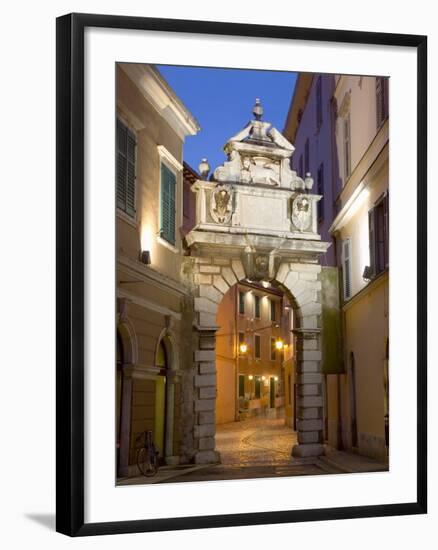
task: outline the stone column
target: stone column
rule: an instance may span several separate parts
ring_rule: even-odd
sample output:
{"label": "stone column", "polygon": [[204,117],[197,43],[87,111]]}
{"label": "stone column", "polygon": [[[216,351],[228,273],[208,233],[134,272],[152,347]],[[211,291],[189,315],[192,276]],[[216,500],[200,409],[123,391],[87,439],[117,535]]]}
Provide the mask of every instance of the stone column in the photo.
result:
{"label": "stone column", "polygon": [[324,454],[323,439],[323,408],[321,363],[320,338],[320,329],[297,329],[293,331],[296,336],[297,402],[297,417],[296,421],[298,436],[298,444],[293,447],[292,456],[299,458],[315,457]]}
{"label": "stone column", "polygon": [[196,464],[209,463],[216,463],[220,461],[219,453],[215,449],[215,420],[216,386],[215,341],[215,334],[217,327],[198,327],[197,328],[199,339],[199,349],[195,351],[194,362],[195,360],[195,368],[194,387],[195,391],[194,408],[195,415],[194,436],[194,444],[196,449],[195,460]]}
{"label": "stone column", "polygon": [[133,365],[122,365],[122,384],[121,407],[120,445],[119,458],[119,463],[118,476],[125,476],[129,475],[129,463],[130,441],[131,417],[132,389],[132,384]]}

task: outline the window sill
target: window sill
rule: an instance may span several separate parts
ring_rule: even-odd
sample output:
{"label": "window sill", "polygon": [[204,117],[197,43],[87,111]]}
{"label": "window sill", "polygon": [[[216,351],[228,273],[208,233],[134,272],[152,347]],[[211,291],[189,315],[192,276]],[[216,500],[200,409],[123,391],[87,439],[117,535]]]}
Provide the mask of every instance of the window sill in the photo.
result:
{"label": "window sill", "polygon": [[119,208],[117,206],[117,217],[123,220],[135,228],[139,227],[138,226],[138,223],[136,217],[133,217],[128,214]]}
{"label": "window sill", "polygon": [[163,238],[159,236],[157,236],[157,242],[168,249],[174,253],[179,253],[179,249],[174,245],[173,245],[167,241]]}

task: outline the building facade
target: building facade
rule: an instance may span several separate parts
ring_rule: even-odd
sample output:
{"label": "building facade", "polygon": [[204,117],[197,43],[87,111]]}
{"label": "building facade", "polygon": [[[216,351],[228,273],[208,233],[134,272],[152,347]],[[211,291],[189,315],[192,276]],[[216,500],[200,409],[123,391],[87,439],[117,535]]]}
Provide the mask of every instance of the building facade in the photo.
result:
{"label": "building facade", "polygon": [[[297,154],[295,160],[298,171],[314,170],[320,193],[324,195],[323,212],[317,215],[320,234],[329,234],[332,245],[331,257],[326,255],[323,280],[323,352],[325,437],[329,444],[383,460],[387,458],[389,439],[389,406],[388,365],[389,361],[388,318],[388,257],[389,210],[388,206],[389,160],[388,82],[386,78],[339,75],[299,75],[284,131],[286,136],[294,136]],[[327,277],[338,281],[338,296],[333,295],[333,285],[324,286]]]}
{"label": "building facade", "polygon": [[197,122],[152,65],[117,64],[117,150],[116,173],[117,283],[117,467],[119,477],[136,474],[136,450],[141,433],[151,429],[161,462],[169,464],[178,462],[185,453],[183,439],[185,418],[191,418],[192,401],[183,398],[182,387],[191,387],[193,302],[189,290],[180,282],[184,248],[182,227],[188,230],[183,197],[184,184],[182,151],[185,137],[196,134],[199,129]]}
{"label": "building facade", "polygon": [[343,354],[345,373],[339,384],[329,383],[330,406],[341,417],[342,444],[349,449],[357,449],[359,453],[383,460],[387,458],[389,442],[389,206],[389,146],[388,79],[380,77],[343,76],[337,76],[334,97],[337,108],[337,115],[335,132],[342,186],[338,199],[339,211],[332,224],[330,230],[337,242],[338,260],[342,280]]}
{"label": "building facade", "polygon": [[279,418],[285,416],[285,385],[284,354],[291,342],[290,322],[291,308],[286,306],[286,299],[281,291],[267,284],[265,286],[243,282],[234,286],[223,298],[217,311],[216,356],[217,382],[216,415],[216,423],[220,424],[253,417],[264,417]]}

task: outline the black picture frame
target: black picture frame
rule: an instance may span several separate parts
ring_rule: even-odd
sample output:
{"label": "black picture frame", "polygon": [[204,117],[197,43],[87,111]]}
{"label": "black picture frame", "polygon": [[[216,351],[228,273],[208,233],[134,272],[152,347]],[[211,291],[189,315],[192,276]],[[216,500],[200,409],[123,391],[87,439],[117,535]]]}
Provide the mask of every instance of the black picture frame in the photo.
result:
{"label": "black picture frame", "polygon": [[[417,514],[426,513],[427,509],[427,325],[427,187],[427,37],[423,36],[229,23],[87,14],[70,14],[57,18],[57,100],[56,104],[57,128],[57,343],[57,419],[56,530],[70,536],[79,536],[266,524]],[[417,297],[418,303],[417,316],[417,497],[415,502],[407,503],[207,516],[167,518],[99,523],[84,523],[84,218],[84,30],[88,27],[97,27],[252,37],[409,47],[417,49],[417,76],[417,273],[418,278]]]}

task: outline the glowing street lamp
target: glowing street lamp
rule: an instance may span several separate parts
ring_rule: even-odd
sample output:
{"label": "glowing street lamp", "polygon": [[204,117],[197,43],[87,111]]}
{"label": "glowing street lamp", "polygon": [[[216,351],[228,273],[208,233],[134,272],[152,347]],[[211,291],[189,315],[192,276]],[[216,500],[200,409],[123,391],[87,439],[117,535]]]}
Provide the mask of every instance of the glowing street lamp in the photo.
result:
{"label": "glowing street lamp", "polygon": [[247,344],[245,343],[241,343],[239,347],[239,350],[241,354],[245,354],[246,353],[248,348],[247,349]]}
{"label": "glowing street lamp", "polygon": [[278,350],[282,350],[284,346],[284,344],[282,340],[281,339],[277,339],[275,342],[275,348]]}

